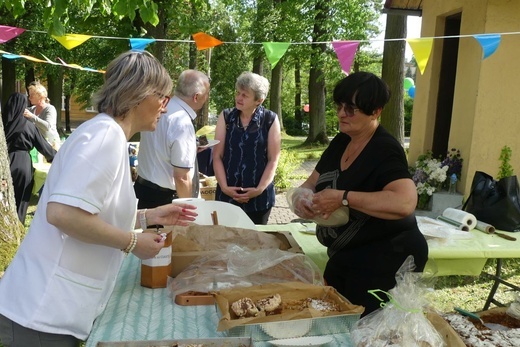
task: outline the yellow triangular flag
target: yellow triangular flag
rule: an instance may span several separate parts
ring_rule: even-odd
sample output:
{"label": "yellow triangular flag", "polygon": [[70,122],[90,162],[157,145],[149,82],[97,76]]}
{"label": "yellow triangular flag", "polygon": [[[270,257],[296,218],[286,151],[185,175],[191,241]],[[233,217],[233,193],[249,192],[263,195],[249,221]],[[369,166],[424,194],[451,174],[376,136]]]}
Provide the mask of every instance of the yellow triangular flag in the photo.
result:
{"label": "yellow triangular flag", "polygon": [[66,34],[68,35],[61,36],[57,36],[51,35],[55,39],[66,48],[70,50],[82,44],[86,41],[92,37],[92,36],[88,35],[76,34]]}
{"label": "yellow triangular flag", "polygon": [[415,39],[406,39],[406,41],[410,46],[412,50],[419,69],[422,75],[423,74],[429,59],[431,53],[433,42],[433,38],[419,38]]}

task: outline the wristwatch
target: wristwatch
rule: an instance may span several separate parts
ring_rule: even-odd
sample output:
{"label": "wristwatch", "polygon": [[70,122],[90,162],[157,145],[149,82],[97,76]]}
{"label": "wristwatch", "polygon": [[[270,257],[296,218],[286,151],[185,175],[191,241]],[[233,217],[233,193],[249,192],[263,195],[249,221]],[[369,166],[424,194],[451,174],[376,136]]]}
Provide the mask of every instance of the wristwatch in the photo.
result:
{"label": "wristwatch", "polygon": [[343,206],[347,206],[349,205],[348,201],[347,196],[349,192],[348,190],[345,190],[343,194],[342,200],[342,204]]}

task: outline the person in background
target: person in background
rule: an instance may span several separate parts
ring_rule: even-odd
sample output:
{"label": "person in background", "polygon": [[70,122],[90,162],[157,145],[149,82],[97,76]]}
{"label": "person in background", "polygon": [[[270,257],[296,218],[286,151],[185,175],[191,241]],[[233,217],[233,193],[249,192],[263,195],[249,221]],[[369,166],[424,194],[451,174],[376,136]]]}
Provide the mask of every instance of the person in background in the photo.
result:
{"label": "person in background", "polygon": [[145,51],[130,51],[121,54],[108,65],[103,85],[95,96],[93,103],[100,113],[77,128],[58,151],[48,175],[32,224],[0,283],[0,344],[6,347],[31,346],[76,347],[89,335],[95,319],[103,311],[113,290],[122,261],[129,252],[141,259],[153,258],[164,246],[163,236],[153,233],[138,233],[131,231],[137,228],[147,229],[147,224],[186,225],[196,218],[195,206],[184,204],[169,204],[152,209],[138,210],[129,170],[127,142],[138,131],[153,131],[166,105],[173,84],[166,70],[155,57]]}
{"label": "person in background", "polygon": [[255,224],[267,224],[271,209],[275,202],[275,191],[273,181],[281,149],[281,133],[278,115],[262,106],[269,89],[269,81],[264,77],[251,72],[244,72],[237,78],[236,85],[235,107],[231,109],[226,109],[219,115],[216,126],[215,139],[220,141],[213,149],[213,165],[216,178],[218,182],[215,200],[232,203],[242,208]]}
{"label": "person in background", "polygon": [[129,145],[129,157],[131,174],[132,182],[135,182],[138,176],[137,171],[138,162],[137,155],[137,150],[135,146],[131,145],[130,147]]}
{"label": "person in background", "polygon": [[333,92],[333,99],[337,106],[340,133],[336,135],[322,155],[313,172],[301,186],[314,192],[311,204],[304,197],[295,196],[293,200],[295,213],[302,218],[311,219],[318,215],[326,219],[341,207],[346,206],[350,209],[349,221],[336,227],[317,225],[316,232],[317,238],[327,249],[329,259],[324,272],[324,277],[328,285],[332,286],[353,303],[365,307],[364,316],[379,308],[380,301],[366,291],[373,289],[388,290],[395,287],[395,274],[409,255],[413,255],[417,271],[422,271],[427,260],[428,252],[427,244],[417,225],[414,213],[417,201],[417,192],[408,170],[407,160],[401,144],[379,124],[379,118],[390,97],[390,92],[385,82],[371,73],[356,72],[338,82]]}
{"label": "person in background", "polygon": [[152,207],[169,202],[176,198],[184,198],[199,197],[198,184],[199,180],[196,157],[197,153],[197,145],[193,122],[199,110],[203,107],[209,96],[210,86],[209,78],[202,72],[195,70],[185,70],[180,74],[173,98],[168,102],[167,115],[161,118],[155,132],[142,132],[138,155],[138,176],[134,185],[136,195],[139,200],[139,208]]}
{"label": "person in background", "polygon": [[9,97],[5,105],[2,110],[2,118],[6,140],[8,154],[10,162],[10,169],[13,182],[14,192],[18,216],[23,225],[25,221],[28,207],[32,192],[34,182],[33,178],[34,172],[30,152],[33,147],[46,158],[48,162],[52,162],[56,152],[44,138],[35,126],[24,117],[24,112],[27,105],[27,100],[24,94],[18,93],[13,93]]}
{"label": "person in background", "polygon": [[29,98],[30,102],[33,106],[29,107],[24,113],[24,116],[38,127],[45,139],[56,149],[59,147],[60,139],[57,129],[57,112],[55,107],[49,103],[47,91],[45,87],[38,82],[30,84],[28,88]]}

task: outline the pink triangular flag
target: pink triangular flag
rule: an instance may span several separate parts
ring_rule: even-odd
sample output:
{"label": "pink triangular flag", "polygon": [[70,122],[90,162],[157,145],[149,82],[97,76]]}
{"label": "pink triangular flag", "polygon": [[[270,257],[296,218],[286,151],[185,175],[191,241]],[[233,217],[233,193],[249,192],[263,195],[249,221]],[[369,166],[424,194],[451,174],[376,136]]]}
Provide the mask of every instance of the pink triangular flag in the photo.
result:
{"label": "pink triangular flag", "polygon": [[348,75],[350,71],[359,43],[359,41],[333,41],[332,44],[344,73]]}
{"label": "pink triangular flag", "polygon": [[0,43],[4,43],[18,36],[23,33],[25,29],[15,27],[0,25]]}

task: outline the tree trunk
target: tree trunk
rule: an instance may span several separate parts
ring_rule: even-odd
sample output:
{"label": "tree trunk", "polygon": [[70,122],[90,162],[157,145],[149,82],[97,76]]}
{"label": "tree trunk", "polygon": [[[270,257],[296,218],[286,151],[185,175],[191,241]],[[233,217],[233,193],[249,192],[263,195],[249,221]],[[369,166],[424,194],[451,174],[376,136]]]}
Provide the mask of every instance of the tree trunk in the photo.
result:
{"label": "tree trunk", "polygon": [[272,71],[271,78],[272,78],[271,82],[271,86],[270,91],[271,89],[270,105],[269,109],[278,114],[280,123],[280,128],[283,133],[284,129],[283,125],[282,108],[282,85],[283,65],[282,61],[279,61]]}
{"label": "tree trunk", "polygon": [[301,74],[301,65],[298,59],[295,64],[294,70],[295,86],[295,100],[294,98],[295,103],[294,105],[295,109],[295,113],[294,115],[296,123],[296,128],[301,131],[303,122],[302,97]]}
{"label": "tree trunk", "polygon": [[61,114],[62,106],[63,84],[63,67],[57,67],[56,73],[50,74],[47,75],[47,80],[48,98],[50,99],[50,103],[56,108],[57,114],[57,128],[61,128]]}
{"label": "tree trunk", "polygon": [[[385,41],[384,46],[382,73],[382,77],[388,85],[391,91],[392,95],[389,102],[384,109],[381,115],[381,125],[404,146],[404,90],[403,86],[404,80],[404,72],[405,52],[406,44],[405,40],[399,40],[397,41]],[[385,39],[406,38],[406,29],[407,17],[403,15],[387,14]]]}
{"label": "tree trunk", "polygon": [[31,62],[24,65],[26,66],[25,73],[25,90],[27,93],[28,95],[28,91],[27,88],[31,82],[35,81],[34,64]]}
{"label": "tree trunk", "polygon": [[[144,28],[147,37],[151,37],[157,39],[165,39],[168,26],[168,18],[167,7],[171,4],[167,1],[155,1],[158,5],[158,10],[159,24],[155,26],[149,23],[143,23],[138,10],[136,12],[136,16],[133,22],[134,27],[136,28],[138,32],[141,32],[141,28]],[[166,42],[162,41],[155,41],[154,44],[150,45],[149,48],[151,52],[160,62],[164,64],[164,54],[166,47]]]}
{"label": "tree trunk", "polygon": [[[329,142],[326,131],[325,100],[325,75],[322,68],[324,65],[323,61],[326,49],[326,44],[322,43],[312,46],[311,61],[311,65],[309,77],[309,104],[310,108],[309,115],[310,120],[309,125],[309,133],[305,143],[313,143],[328,144]],[[327,33],[324,24],[326,22],[328,10],[328,0],[318,0],[314,9],[316,13],[312,36],[313,42],[322,42],[321,38]]]}
{"label": "tree trunk", "polygon": [[261,56],[255,56],[253,59],[253,68],[252,72],[257,73],[255,74],[263,75],[263,57]]}

